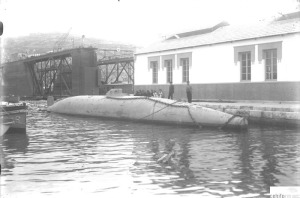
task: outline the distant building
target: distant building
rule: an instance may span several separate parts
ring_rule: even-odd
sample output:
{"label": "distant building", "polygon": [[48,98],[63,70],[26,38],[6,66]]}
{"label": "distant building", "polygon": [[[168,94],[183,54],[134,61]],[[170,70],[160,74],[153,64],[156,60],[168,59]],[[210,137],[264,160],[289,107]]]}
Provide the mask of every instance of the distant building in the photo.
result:
{"label": "distant building", "polygon": [[300,48],[300,20],[296,17],[288,17],[276,21],[254,25],[244,26],[232,26],[223,22],[213,27],[195,31],[177,34],[163,41],[138,51],[135,55],[135,91],[140,90],[155,90],[162,89],[167,93],[169,81],[172,81],[175,86],[175,99],[186,98],[185,89],[186,82],[189,80],[193,88],[193,99],[218,100],[257,100],[280,101],[300,101],[300,60],[299,56]]}
{"label": "distant building", "polygon": [[10,54],[9,59],[9,61],[16,61],[24,59],[28,57],[29,56],[25,53],[12,53],[14,54]]}

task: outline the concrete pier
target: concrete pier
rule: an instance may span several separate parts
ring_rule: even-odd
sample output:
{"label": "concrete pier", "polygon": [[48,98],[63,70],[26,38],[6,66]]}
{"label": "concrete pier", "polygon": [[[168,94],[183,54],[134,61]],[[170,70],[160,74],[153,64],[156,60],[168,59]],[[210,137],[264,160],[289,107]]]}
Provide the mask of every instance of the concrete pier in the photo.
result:
{"label": "concrete pier", "polygon": [[247,118],[250,123],[265,124],[272,125],[291,126],[300,127],[300,103],[268,102],[201,102],[192,102],[209,108],[218,110],[235,115],[239,115]]}

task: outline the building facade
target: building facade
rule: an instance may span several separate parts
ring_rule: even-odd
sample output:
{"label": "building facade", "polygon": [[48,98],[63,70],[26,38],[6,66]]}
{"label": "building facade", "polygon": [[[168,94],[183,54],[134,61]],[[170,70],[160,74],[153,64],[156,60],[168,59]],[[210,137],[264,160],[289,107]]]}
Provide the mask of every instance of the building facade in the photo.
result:
{"label": "building facade", "polygon": [[185,86],[188,80],[193,87],[193,99],[212,100],[253,100],[276,101],[300,101],[300,59],[298,58],[300,50],[300,19],[292,19],[276,21],[248,26],[231,26],[225,23],[221,23],[213,27],[188,33],[183,33],[175,35],[161,42],[138,51],[135,55],[135,91],[140,90],[155,90],[162,89],[167,96],[169,83],[171,80],[175,86],[174,98],[179,99],[186,99]]}

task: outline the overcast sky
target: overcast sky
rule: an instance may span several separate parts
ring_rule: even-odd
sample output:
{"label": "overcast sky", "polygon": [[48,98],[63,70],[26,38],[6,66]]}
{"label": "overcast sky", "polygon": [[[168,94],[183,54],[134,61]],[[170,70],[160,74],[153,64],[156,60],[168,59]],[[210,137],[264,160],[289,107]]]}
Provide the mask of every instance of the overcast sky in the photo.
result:
{"label": "overcast sky", "polygon": [[261,20],[267,20],[274,16],[284,13],[296,11],[297,5],[297,0],[188,0],[83,0],[0,0],[0,19],[4,24],[4,36],[1,38],[26,35],[33,33],[59,32],[66,33],[72,27],[70,34],[81,35],[109,40],[119,41],[140,46],[145,46],[155,42],[165,36],[173,33],[197,29],[208,26],[212,26],[222,21],[226,21],[231,24],[252,23]]}

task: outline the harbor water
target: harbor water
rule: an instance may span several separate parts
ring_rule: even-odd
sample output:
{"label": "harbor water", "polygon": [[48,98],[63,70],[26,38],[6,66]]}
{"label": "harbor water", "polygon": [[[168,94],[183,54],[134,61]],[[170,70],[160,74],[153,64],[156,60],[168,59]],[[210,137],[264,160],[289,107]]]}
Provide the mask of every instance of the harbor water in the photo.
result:
{"label": "harbor water", "polygon": [[[270,186],[300,186],[300,130],[292,128],[250,126],[248,131],[224,131],[216,129],[204,129],[119,121],[95,118],[70,116],[49,113],[45,111],[46,101],[33,101],[28,103],[27,128],[27,134],[13,133],[0,137],[0,153],[2,170],[0,178],[0,189],[1,197],[143,197],[269,197]],[[156,162],[159,158],[171,152],[175,153],[166,163]]]}

